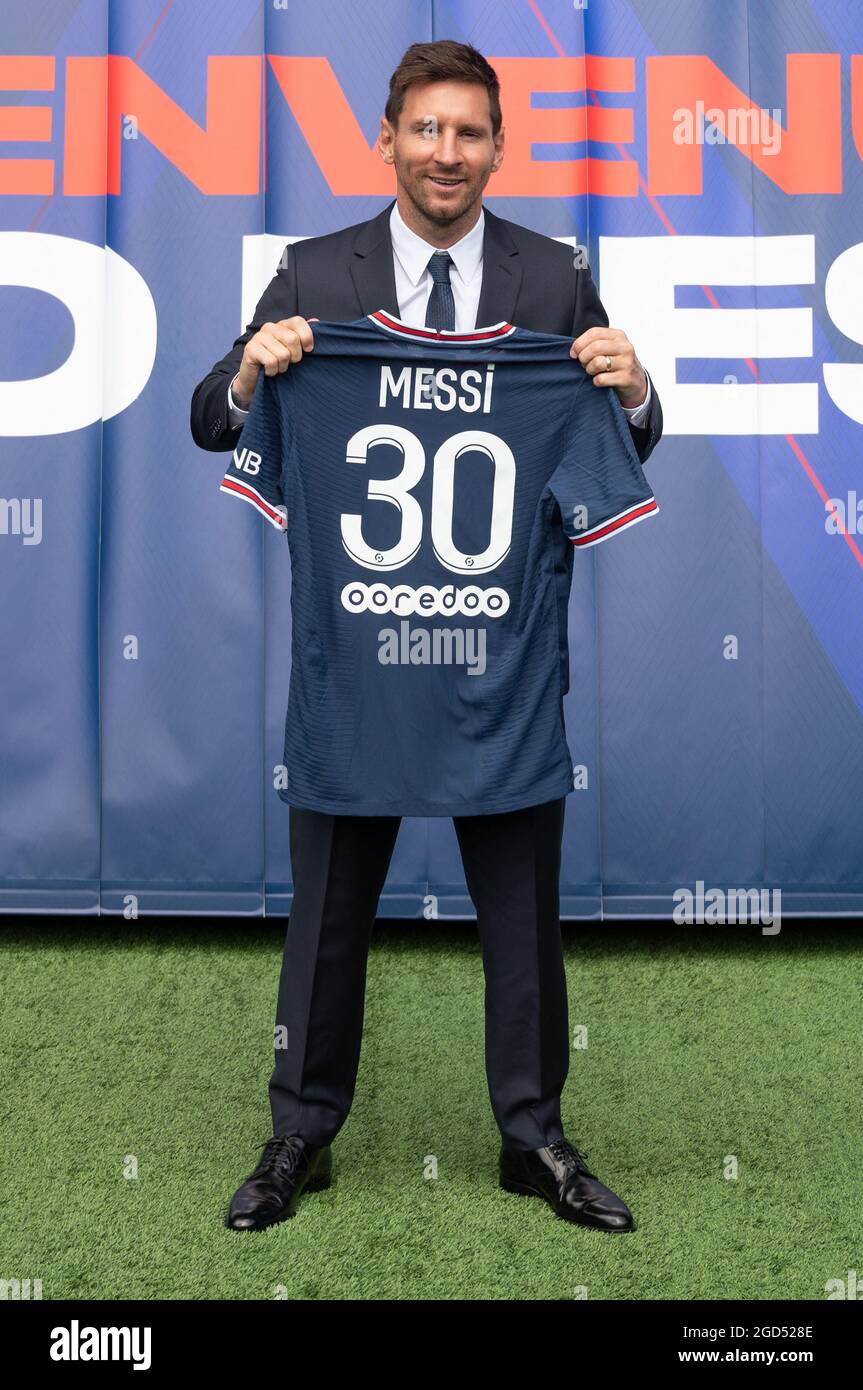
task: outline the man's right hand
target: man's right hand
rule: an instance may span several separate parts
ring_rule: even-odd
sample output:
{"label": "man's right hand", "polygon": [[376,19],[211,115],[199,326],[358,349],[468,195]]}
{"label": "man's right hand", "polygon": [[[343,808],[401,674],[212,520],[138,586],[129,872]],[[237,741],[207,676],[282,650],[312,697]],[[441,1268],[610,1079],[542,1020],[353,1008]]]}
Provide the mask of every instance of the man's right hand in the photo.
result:
{"label": "man's right hand", "polygon": [[310,323],[320,321],[316,318],[307,320],[299,315],[274,323],[266,323],[245,345],[239,371],[231,383],[231,395],[236,406],[243,410],[248,410],[261,368],[268,377],[286,371],[292,362],[299,362],[304,352],[313,350],[314,342]]}

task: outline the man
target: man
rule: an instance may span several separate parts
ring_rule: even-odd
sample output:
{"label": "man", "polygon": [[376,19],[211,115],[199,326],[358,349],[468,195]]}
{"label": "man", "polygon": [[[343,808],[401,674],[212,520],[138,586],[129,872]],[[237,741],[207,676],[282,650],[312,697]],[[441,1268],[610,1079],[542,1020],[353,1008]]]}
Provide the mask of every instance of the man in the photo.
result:
{"label": "man", "polygon": [[[610,327],[588,270],[575,268],[570,248],[483,210],[482,191],[504,159],[504,141],[497,78],[484,57],[468,45],[441,40],[410,47],[392,77],[377,148],[396,173],[397,200],[369,222],[296,244],[261,298],[250,327],[195,389],[190,420],[194,439],[205,450],[234,450],[259,376],[289,371],[314,344],[313,321],[349,322],[383,308],[407,324],[463,332],[504,321],[543,333],[575,337],[571,351],[593,379],[592,388],[616,390],[642,463],[661,437],[662,419],[658,398],[624,331]],[[509,1191],[542,1196],[566,1220],[610,1232],[635,1229],[629,1207],[584,1167],[584,1156],[563,1134],[559,1102],[569,1065],[569,1025],[559,912],[559,870],[565,798],[496,814],[453,817],[468,886],[476,908],[486,982],[486,1068],[492,1108],[501,1132],[500,1182]],[[235,1193],[225,1221],[232,1230],[260,1229],[293,1214],[299,1194],[329,1185],[332,1142],[351,1108],[359,1060],[369,939],[401,817],[324,814],[290,805],[290,837],[295,894],[284,949],[276,1021],[290,1038],[290,1049],[277,1049],[270,1086],[273,1132],[257,1168]]]}

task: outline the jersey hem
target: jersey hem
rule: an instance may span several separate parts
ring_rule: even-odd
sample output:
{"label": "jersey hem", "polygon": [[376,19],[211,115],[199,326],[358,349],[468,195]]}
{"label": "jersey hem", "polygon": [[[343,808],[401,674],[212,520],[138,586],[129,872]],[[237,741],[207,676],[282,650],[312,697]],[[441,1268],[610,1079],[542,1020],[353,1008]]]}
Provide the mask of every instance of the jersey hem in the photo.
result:
{"label": "jersey hem", "polygon": [[573,790],[571,773],[567,773],[565,784],[562,780],[558,786],[547,791],[538,790],[491,804],[487,802],[465,802],[440,809],[440,803],[407,802],[407,810],[404,802],[385,805],[378,803],[374,808],[360,807],[329,802],[318,802],[312,806],[309,801],[293,798],[284,788],[278,791],[277,796],[286,804],[325,814],[333,814],[367,816],[395,816],[425,818],[436,818],[496,814],[527,808],[566,795]]}
{"label": "jersey hem", "polygon": [[657,514],[661,510],[653,495],[638,502],[593,528],[582,533],[577,537],[569,537],[572,544],[577,548],[589,547],[602,542],[650,516]]}
{"label": "jersey hem", "polygon": [[220,485],[220,491],[244,501],[254,506],[259,513],[278,530],[286,530],[287,526],[286,509],[270,502],[257,490],[246,483],[242,483],[226,474]]}

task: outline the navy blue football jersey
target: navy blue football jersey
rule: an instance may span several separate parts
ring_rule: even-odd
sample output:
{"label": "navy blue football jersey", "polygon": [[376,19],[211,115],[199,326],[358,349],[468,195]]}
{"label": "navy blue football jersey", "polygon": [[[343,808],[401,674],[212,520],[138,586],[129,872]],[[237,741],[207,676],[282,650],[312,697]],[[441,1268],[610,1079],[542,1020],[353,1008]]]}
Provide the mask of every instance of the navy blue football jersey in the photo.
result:
{"label": "navy blue football jersey", "polygon": [[614,390],[597,387],[570,351],[573,339],[525,330],[504,322],[465,333],[413,328],[382,310],[349,323],[313,322],[314,349],[282,374],[258,377],[250,411],[220,489],[250,504],[288,538],[291,567],[292,660],[284,743],[286,783],[277,794],[292,805],[333,814],[448,816],[502,812],[548,801],[572,791],[572,761],[565,734],[563,700],[569,682],[567,622],[573,550],[596,545],[659,511]]}

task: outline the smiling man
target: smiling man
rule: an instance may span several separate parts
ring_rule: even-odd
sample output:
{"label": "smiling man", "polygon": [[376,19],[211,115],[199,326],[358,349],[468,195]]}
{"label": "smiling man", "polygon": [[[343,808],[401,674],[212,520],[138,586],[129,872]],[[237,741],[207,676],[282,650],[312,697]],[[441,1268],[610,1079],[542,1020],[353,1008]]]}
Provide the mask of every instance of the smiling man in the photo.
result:
{"label": "smiling man", "polygon": [[[577,267],[569,246],[495,215],[483,206],[483,194],[506,155],[498,79],[485,58],[471,46],[446,40],[412,45],[392,76],[378,143],[380,157],[395,170],[397,198],[368,222],[294,244],[267,288],[246,331],[194,390],[191,417],[192,437],[205,450],[235,450],[251,407],[258,446],[263,415],[258,380],[291,371],[314,346],[314,324],[351,324],[375,313],[396,340],[523,330],[573,340],[548,350],[578,359],[587,374],[572,368],[572,412],[565,397],[557,405],[562,422],[573,416],[576,389],[615,392],[623,409],[637,457],[644,463],[662,433],[660,402],[624,330],[611,328],[588,269]],[[518,795],[515,810],[453,816],[468,887],[475,906],[485,974],[486,1068],[491,1106],[501,1134],[500,1183],[508,1191],[541,1196],[569,1222],[615,1233],[635,1229],[627,1205],[586,1168],[583,1154],[564,1135],[559,1102],[569,1066],[569,1025],[559,909],[559,873],[565,798]],[[333,813],[290,803],[290,839],[294,892],[277,1000],[277,1044],[269,1092],[274,1127],[259,1164],[234,1195],[225,1222],[233,1230],[259,1230],[292,1214],[300,1194],[330,1185],[332,1143],[352,1104],[360,1054],[368,945],[402,816]],[[239,474],[227,484],[235,494],[261,502],[263,482]],[[543,561],[543,574],[572,569],[564,536],[558,564]],[[621,419],[614,447],[632,456]],[[559,600],[564,631],[567,588]],[[264,502],[275,525],[281,517]],[[551,723],[562,724],[562,704]]]}

